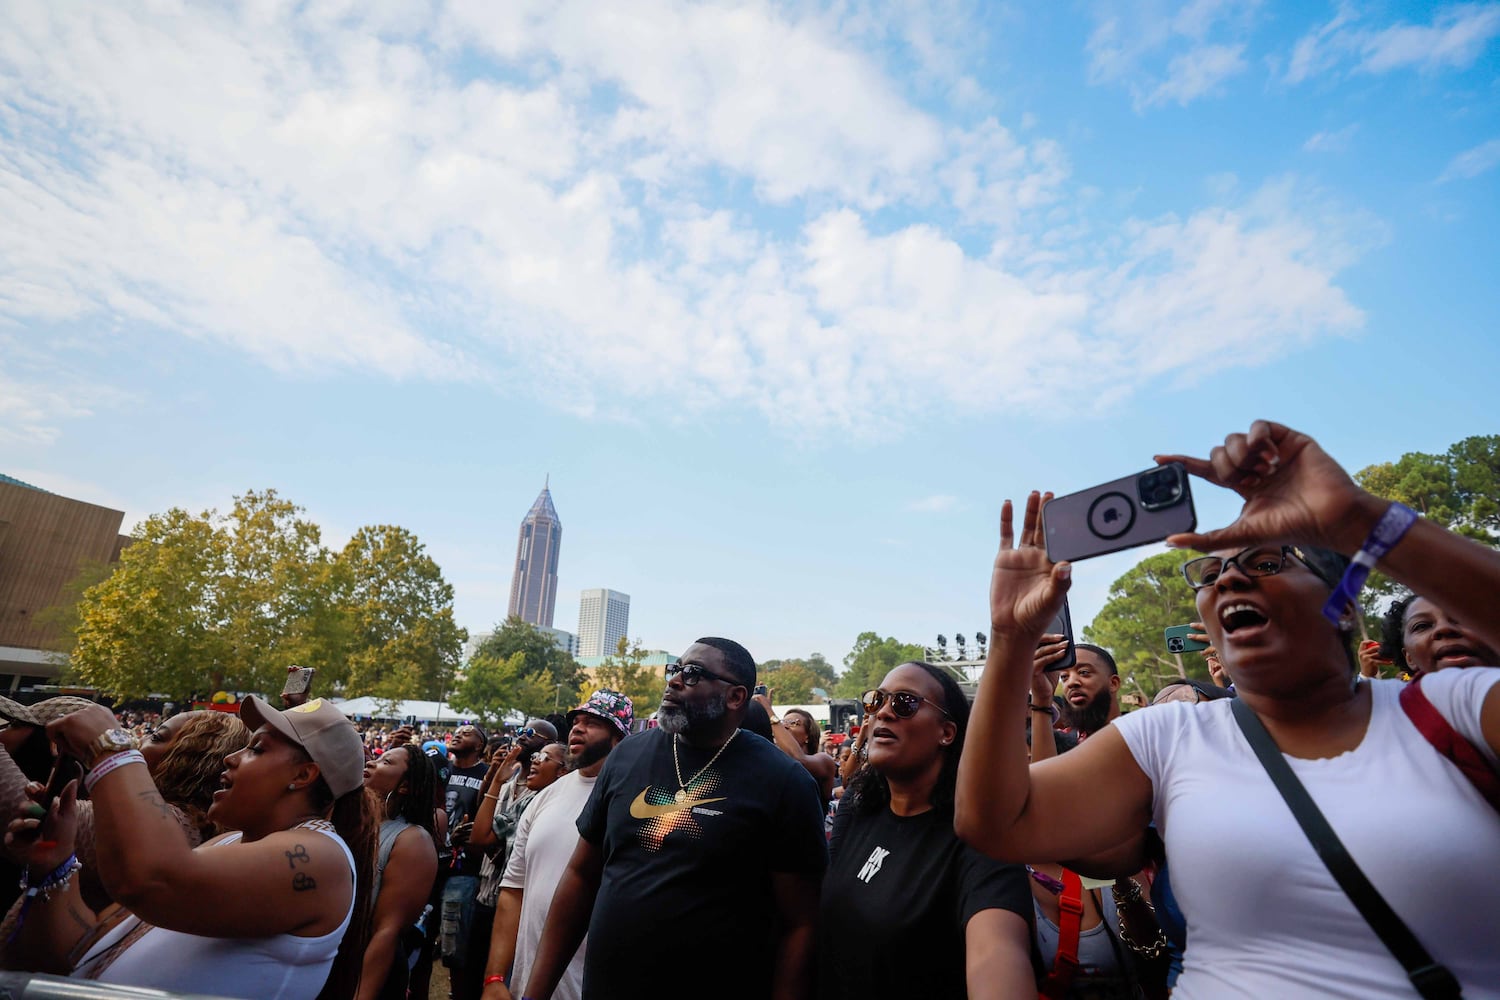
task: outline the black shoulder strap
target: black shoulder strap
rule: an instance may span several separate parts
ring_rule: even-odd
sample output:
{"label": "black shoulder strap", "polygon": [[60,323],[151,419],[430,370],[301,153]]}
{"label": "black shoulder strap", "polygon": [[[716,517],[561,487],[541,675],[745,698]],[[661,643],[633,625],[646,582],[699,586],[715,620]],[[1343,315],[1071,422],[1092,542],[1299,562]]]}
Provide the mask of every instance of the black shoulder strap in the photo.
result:
{"label": "black shoulder strap", "polygon": [[1233,699],[1232,710],[1235,720],[1273,783],[1332,876],[1384,945],[1405,969],[1413,986],[1424,1000],[1454,1000],[1462,996],[1460,985],[1449,970],[1436,962],[1365,876],[1285,760],[1271,736],[1254,712],[1241,699]]}

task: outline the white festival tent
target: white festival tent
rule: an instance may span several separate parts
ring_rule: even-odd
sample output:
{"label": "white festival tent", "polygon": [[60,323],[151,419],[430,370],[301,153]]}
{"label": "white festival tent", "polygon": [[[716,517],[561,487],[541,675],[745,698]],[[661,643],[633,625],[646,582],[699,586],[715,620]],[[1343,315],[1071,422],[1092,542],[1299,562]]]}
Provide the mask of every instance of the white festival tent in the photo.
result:
{"label": "white festival tent", "polygon": [[352,699],[335,701],[336,707],[347,717],[354,719],[367,719],[412,721],[455,725],[460,721],[474,718],[473,714],[457,711],[445,702],[417,700],[392,701],[370,697],[362,697]]}

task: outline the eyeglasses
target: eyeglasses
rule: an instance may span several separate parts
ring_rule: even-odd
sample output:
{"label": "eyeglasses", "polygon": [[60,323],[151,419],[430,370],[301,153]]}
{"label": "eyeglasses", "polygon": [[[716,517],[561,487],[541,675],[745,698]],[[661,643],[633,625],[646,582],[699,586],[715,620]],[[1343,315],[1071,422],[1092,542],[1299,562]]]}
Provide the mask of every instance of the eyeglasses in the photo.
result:
{"label": "eyeglasses", "polygon": [[535,729],[531,727],[522,727],[515,732],[515,738],[520,739],[526,739],[536,735]]}
{"label": "eyeglasses", "polygon": [[866,713],[872,715],[879,711],[889,698],[894,714],[900,719],[910,719],[916,714],[923,702],[930,705],[950,718],[951,714],[937,703],[911,692],[887,692],[880,689],[872,689],[862,693],[861,702]]}
{"label": "eyeglasses", "polygon": [[550,756],[543,752],[537,752],[531,756],[530,760],[533,765],[549,762],[561,764],[562,762],[555,757]]}
{"label": "eyeglasses", "polygon": [[1181,568],[1184,577],[1191,588],[1196,591],[1214,584],[1222,573],[1232,564],[1248,577],[1262,577],[1279,574],[1285,568],[1288,557],[1292,557],[1307,566],[1306,558],[1298,547],[1284,545],[1279,548],[1263,546],[1252,547],[1226,559],[1218,556],[1205,556],[1188,561]]}
{"label": "eyeglasses", "polygon": [[680,674],[684,686],[692,687],[705,677],[733,686],[745,686],[739,681],[716,674],[697,664],[693,663],[684,664],[678,663],[666,665],[664,669],[664,676],[669,682]]}

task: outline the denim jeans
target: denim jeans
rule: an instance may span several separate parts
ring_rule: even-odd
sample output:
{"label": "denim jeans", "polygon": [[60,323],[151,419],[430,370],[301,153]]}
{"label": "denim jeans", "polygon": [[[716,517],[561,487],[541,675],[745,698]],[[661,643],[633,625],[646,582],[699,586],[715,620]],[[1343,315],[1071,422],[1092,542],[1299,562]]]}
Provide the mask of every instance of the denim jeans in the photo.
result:
{"label": "denim jeans", "polygon": [[443,888],[441,910],[440,952],[445,966],[451,968],[463,968],[470,932],[472,927],[475,902],[480,880],[477,876],[454,875],[448,879]]}

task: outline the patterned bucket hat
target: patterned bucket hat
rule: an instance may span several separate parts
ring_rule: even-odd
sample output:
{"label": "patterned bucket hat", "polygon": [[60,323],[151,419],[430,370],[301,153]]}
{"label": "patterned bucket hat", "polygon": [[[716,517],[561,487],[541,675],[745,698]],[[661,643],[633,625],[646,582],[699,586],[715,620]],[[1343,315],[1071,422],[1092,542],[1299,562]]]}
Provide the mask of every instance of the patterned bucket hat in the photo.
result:
{"label": "patterned bucket hat", "polygon": [[600,689],[593,692],[585,702],[568,713],[566,717],[567,724],[570,728],[578,714],[585,713],[601,718],[613,724],[623,737],[628,735],[634,718],[632,699],[621,693],[604,689]]}

